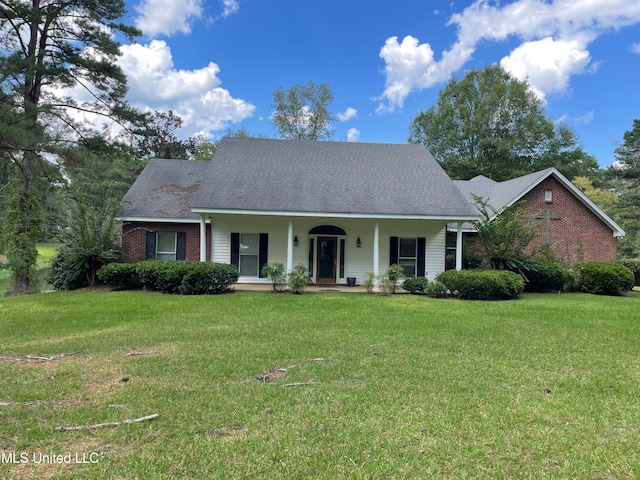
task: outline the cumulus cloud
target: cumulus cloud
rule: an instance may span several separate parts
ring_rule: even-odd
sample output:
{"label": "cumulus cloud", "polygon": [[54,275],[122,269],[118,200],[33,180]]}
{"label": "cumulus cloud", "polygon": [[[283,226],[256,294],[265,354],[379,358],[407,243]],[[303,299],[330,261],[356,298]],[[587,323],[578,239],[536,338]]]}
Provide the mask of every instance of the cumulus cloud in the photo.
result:
{"label": "cumulus cloud", "polygon": [[217,64],[211,62],[203,68],[191,70],[181,70],[175,69],[170,49],[164,41],[155,40],[147,45],[136,44],[123,46],[119,64],[127,76],[129,88],[128,99],[133,106],[145,110],[172,110],[183,119],[185,127],[194,132],[201,130],[210,131],[226,128],[229,123],[236,123],[253,115],[255,106],[240,99],[233,98],[228,90],[220,87],[222,82],[218,77],[220,70]]}
{"label": "cumulus cloud", "polygon": [[360,137],[360,132],[358,129],[354,128],[350,128],[347,132],[347,134],[346,138],[348,142],[355,142],[359,141]]}
{"label": "cumulus cloud", "polygon": [[640,43],[633,43],[631,47],[631,51],[636,54],[640,54]]}
{"label": "cumulus cloud", "polygon": [[351,107],[349,107],[344,111],[346,112],[338,113],[337,116],[338,120],[342,122],[348,121],[348,120],[352,119],[357,118],[357,110]]}
{"label": "cumulus cloud", "polygon": [[570,76],[586,72],[591,59],[587,46],[597,37],[612,30],[640,23],[640,3],[636,0],[596,0],[584,1],[548,0],[517,0],[506,5],[486,0],[477,0],[461,12],[452,15],[447,25],[457,27],[457,38],[453,45],[436,60],[430,43],[421,43],[413,36],[406,36],[400,44],[396,36],[388,38],[379,55],[385,62],[385,89],[381,96],[379,110],[392,110],[402,107],[406,98],[411,92],[424,89],[447,80],[470,60],[481,41],[503,41],[514,38],[520,39],[523,43],[502,60],[503,67],[511,70],[515,75],[528,78],[530,83],[543,98],[547,93],[562,91],[568,87]]}
{"label": "cumulus cloud", "polygon": [[238,12],[239,8],[239,2],[236,0],[222,0],[223,6],[224,7],[222,15],[225,18],[229,16]]}
{"label": "cumulus cloud", "polygon": [[[139,15],[136,19],[136,26],[146,35],[152,37],[161,34],[170,36],[178,32],[185,34],[190,33],[192,21],[202,16],[202,8],[203,0],[183,0],[179,1],[171,0],[143,0],[140,5],[135,8]],[[238,3],[231,0],[224,0],[226,12],[228,3]]]}

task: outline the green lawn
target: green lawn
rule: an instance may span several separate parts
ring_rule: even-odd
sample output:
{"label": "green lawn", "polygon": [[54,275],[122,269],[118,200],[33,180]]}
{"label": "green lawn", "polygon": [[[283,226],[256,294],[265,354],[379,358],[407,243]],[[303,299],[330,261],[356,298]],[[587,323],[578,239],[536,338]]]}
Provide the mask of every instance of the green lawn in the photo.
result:
{"label": "green lawn", "polygon": [[[0,299],[0,430],[0,478],[146,479],[150,478],[369,479],[387,478],[634,479],[640,477],[640,318],[640,292],[626,297],[602,297],[579,294],[532,295],[510,302],[469,302],[402,295],[378,296],[351,293],[291,294],[239,293],[221,296],[182,297],[140,292],[65,292]],[[55,432],[56,427],[91,425],[137,418],[158,413],[158,419],[93,430]],[[41,454],[68,455],[91,463],[33,463]],[[31,358],[63,354],[75,354],[49,360]]]}
{"label": "green lawn", "polygon": [[[38,252],[37,267],[37,273],[40,286],[42,290],[48,289],[46,280],[51,260],[55,255],[57,251],[60,247],[60,243],[54,242],[42,242],[37,245]],[[13,284],[10,271],[6,269],[0,269],[0,294],[3,294],[9,291],[13,288]],[[0,255],[0,263],[6,262],[6,257]]]}

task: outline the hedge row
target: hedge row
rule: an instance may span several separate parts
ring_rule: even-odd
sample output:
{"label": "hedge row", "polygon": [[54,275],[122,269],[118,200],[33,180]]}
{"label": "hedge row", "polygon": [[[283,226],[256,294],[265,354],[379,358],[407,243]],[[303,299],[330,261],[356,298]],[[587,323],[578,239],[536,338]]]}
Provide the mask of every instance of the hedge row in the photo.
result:
{"label": "hedge row", "polygon": [[640,258],[636,258],[634,259],[623,259],[620,263],[631,270],[634,276],[634,281],[636,286],[640,286]]}
{"label": "hedge row", "polygon": [[225,293],[230,291],[233,284],[237,282],[239,275],[238,269],[234,266],[226,264],[189,261],[148,260],[136,263],[112,263],[104,266],[98,272],[98,278],[104,283],[114,288],[123,289],[143,289],[165,293],[188,295],[211,294]]}
{"label": "hedge row", "polygon": [[453,295],[463,299],[472,300],[502,300],[518,298],[524,289],[524,280],[522,276],[513,272],[502,270],[464,270],[460,271],[452,270],[448,270],[437,275],[436,280],[442,283],[449,291]]}
{"label": "hedge row", "polygon": [[611,262],[584,262],[573,266],[580,275],[580,291],[587,293],[606,295],[618,295],[622,293],[633,289],[635,282],[634,274],[630,269],[619,263]]}

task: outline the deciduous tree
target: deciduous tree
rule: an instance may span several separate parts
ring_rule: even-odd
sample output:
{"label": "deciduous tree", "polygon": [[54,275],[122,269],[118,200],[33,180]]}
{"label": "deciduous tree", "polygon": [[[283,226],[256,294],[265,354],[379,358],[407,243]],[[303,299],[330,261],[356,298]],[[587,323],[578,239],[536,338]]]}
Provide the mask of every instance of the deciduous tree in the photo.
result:
{"label": "deciduous tree", "polygon": [[271,121],[281,138],[299,140],[330,140],[334,133],[330,128],[333,118],[328,108],[334,97],[327,83],[317,84],[309,82],[305,85],[295,84],[286,91],[281,87],[273,92],[274,110]]}

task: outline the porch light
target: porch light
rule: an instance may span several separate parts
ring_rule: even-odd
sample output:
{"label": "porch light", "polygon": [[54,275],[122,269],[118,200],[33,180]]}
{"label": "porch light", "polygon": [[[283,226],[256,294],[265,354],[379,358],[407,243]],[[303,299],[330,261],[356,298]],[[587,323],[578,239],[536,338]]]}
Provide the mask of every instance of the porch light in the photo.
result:
{"label": "porch light", "polygon": [[356,243],[357,247],[357,248],[361,248],[362,243],[360,238],[358,235]]}
{"label": "porch light", "polygon": [[299,243],[297,235],[294,238],[293,244],[296,248],[297,247]]}

